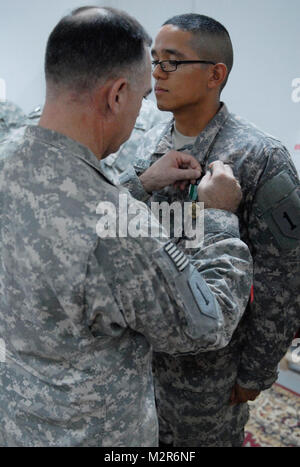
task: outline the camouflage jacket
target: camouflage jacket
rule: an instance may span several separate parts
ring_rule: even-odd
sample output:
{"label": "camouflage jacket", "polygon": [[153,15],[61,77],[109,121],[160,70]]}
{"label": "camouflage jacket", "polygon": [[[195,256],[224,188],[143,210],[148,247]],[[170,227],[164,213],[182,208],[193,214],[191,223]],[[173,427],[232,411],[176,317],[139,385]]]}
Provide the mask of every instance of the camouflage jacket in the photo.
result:
{"label": "camouflage jacket", "polygon": [[7,134],[13,129],[18,128],[24,125],[26,121],[26,116],[21,109],[21,108],[11,102],[7,101],[0,101],[0,144],[5,139]]}
{"label": "camouflage jacket", "polygon": [[101,173],[101,164],[88,148],[58,133],[36,126],[28,126],[23,139],[15,153],[0,162],[0,337],[5,340],[5,361],[0,364],[0,411],[1,415],[0,446],[155,446],[158,440],[157,424],[151,368],[151,349],[171,354],[188,354],[222,347],[228,343],[246,307],[252,278],[251,256],[247,247],[239,238],[238,219],[234,214],[212,210],[206,212],[204,242],[192,259],[166,245],[166,238],[113,237],[100,238],[97,228],[100,216],[99,203],[109,203],[116,212],[118,223],[125,212],[117,213],[120,192],[128,198],[128,214],[136,207],[147,218],[149,212],[145,205],[132,198],[128,192],[109,183]]}
{"label": "camouflage jacket", "polygon": [[[243,201],[238,212],[242,240],[249,246],[254,262],[254,301],[249,305],[244,318],[234,336],[239,343],[240,359],[237,382],[242,386],[251,389],[267,389],[276,381],[278,363],[286,352],[300,324],[300,274],[299,270],[300,256],[300,195],[299,180],[295,167],[287,150],[279,141],[228,111],[227,107],[223,104],[219,112],[199,135],[193,147],[186,147],[182,149],[193,155],[201,164],[204,174],[211,162],[219,159],[231,165],[235,175],[239,179],[243,192]],[[128,188],[135,198],[149,202],[149,196],[144,190],[138,176],[163,155],[172,148],[172,138],[173,120],[166,125],[158,125],[147,133],[134,167],[129,169],[121,177],[121,183]],[[162,202],[188,201],[188,191],[182,193],[172,188],[167,188],[152,195],[151,200]]]}
{"label": "camouflage jacket", "polygon": [[[35,108],[31,113],[27,115],[23,114],[21,110],[16,106],[14,104],[10,104],[8,108],[6,108],[6,121],[3,116],[3,122],[6,122],[2,132],[2,134],[0,129],[0,160],[8,156],[14,152],[22,139],[25,130],[27,125],[37,125],[41,116],[42,109],[40,106]],[[8,112],[9,114],[9,125],[8,122]],[[1,109],[1,102],[0,104],[0,111]]]}
{"label": "camouflage jacket", "polygon": [[128,141],[122,145],[118,152],[107,157],[101,162],[102,168],[105,173],[110,179],[116,183],[118,183],[118,176],[122,173],[131,165],[132,165],[136,157],[146,132],[156,125],[161,122],[165,122],[169,119],[163,112],[159,111],[156,105],[150,100],[143,100],[142,106],[131,135]]}

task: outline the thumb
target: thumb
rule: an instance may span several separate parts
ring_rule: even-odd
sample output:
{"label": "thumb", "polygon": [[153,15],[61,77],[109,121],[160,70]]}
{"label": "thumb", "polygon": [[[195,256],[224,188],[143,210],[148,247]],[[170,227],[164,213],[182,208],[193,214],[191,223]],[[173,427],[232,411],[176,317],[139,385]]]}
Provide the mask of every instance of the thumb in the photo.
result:
{"label": "thumb", "polygon": [[178,165],[183,168],[198,169],[201,171],[201,167],[200,164],[195,157],[189,154],[182,152],[177,152],[173,151],[176,155]]}
{"label": "thumb", "polygon": [[205,175],[203,177],[201,181],[201,185],[203,183],[209,182],[208,181],[211,179],[212,175],[210,171],[207,171]]}
{"label": "thumb", "polygon": [[174,179],[178,181],[178,180],[182,181],[189,180],[194,180],[200,178],[201,174],[201,170],[199,169],[173,169],[174,177]]}
{"label": "thumb", "polygon": [[200,190],[205,187],[211,179],[212,177],[212,175],[210,171],[208,171],[203,177],[201,180],[200,185],[199,183],[198,190],[202,191]]}

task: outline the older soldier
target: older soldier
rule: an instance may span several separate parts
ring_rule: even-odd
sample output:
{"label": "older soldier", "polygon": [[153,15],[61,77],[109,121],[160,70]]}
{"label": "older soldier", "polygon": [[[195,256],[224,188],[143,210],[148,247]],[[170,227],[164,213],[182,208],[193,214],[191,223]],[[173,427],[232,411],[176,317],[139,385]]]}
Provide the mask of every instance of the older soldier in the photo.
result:
{"label": "older soldier", "polygon": [[[120,148],[118,152],[110,155],[101,161],[101,166],[104,174],[115,184],[119,184],[119,177],[127,168],[133,164],[146,132],[161,122],[166,122],[168,118],[165,113],[158,110],[156,105],[150,100],[143,99],[142,106],[130,137]],[[38,124],[42,113],[42,107],[38,105],[35,109],[22,119],[18,128],[14,128],[10,127],[0,145],[0,159],[13,153],[21,140],[27,125],[33,125]]]}
{"label": "older soldier", "polygon": [[[203,246],[195,252],[194,258],[189,258],[175,245],[157,238],[113,237],[97,236],[97,228],[102,202],[116,210],[121,192],[101,174],[100,160],[118,149],[130,135],[144,96],[151,90],[151,70],[148,35],[134,19],[113,9],[89,7],[78,9],[61,20],[50,35],[46,55],[47,98],[39,125],[26,128],[23,140],[13,155],[0,161],[0,336],[5,342],[5,363],[0,363],[0,446],[155,446],[158,441],[157,421],[151,367],[152,346],[157,351],[175,354],[187,354],[219,348],[227,344],[246,306],[252,279],[251,259],[248,248],[239,238],[237,217],[233,213],[241,200],[241,190],[230,169],[219,162],[212,166],[212,173],[201,185],[203,200],[208,202],[213,190],[216,199],[206,213]],[[149,190],[159,189],[179,180],[195,179],[200,176],[199,164],[189,155],[172,152],[152,166],[139,182]],[[123,196],[128,196],[128,216],[137,209],[147,219],[149,210],[123,190]],[[121,221],[112,214],[110,220]],[[153,221],[154,230],[160,226]]]}
{"label": "older soldier", "polygon": [[[267,389],[276,381],[278,364],[288,348],[299,325],[299,292],[300,213],[299,180],[289,154],[279,141],[229,112],[225,104],[219,101],[233,64],[233,51],[229,34],[220,23],[203,15],[189,14],[175,17],[166,22],[160,30],[152,49],[156,96],[159,109],[173,112],[174,118],[163,130],[161,125],[146,134],[141,158],[133,169],[123,176],[122,180],[130,189],[135,197],[145,201],[151,195],[144,193],[137,177],[172,148],[191,153],[201,165],[204,173],[213,161],[220,160],[231,165],[243,189],[244,199],[238,212],[242,238],[249,245],[254,261],[254,298],[229,345],[224,349],[190,357],[177,357],[156,353],[154,360],[161,443],[172,443],[176,446],[239,446],[243,444],[244,426],[248,417],[247,401],[255,399],[261,391]],[[189,200],[188,190],[182,193],[172,187],[153,193],[152,200],[173,202]],[[196,202],[196,198],[191,190],[191,196]]]}
{"label": "older soldier", "polygon": [[140,112],[134,126],[133,131],[128,141],[123,144],[118,152],[107,157],[101,163],[104,172],[114,183],[119,184],[119,176],[129,167],[133,165],[140,147],[143,143],[143,140],[146,132],[161,122],[167,122],[168,118],[165,113],[158,110],[156,105],[149,99],[148,100],[144,99],[142,105]]}

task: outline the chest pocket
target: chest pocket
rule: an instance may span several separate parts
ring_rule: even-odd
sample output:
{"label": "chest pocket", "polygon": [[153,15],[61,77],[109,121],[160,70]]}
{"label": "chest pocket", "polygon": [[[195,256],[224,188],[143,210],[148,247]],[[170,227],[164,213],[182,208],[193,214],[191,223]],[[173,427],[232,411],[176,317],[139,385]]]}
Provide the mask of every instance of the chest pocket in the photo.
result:
{"label": "chest pocket", "polygon": [[300,187],[291,177],[288,171],[283,171],[262,186],[257,195],[257,209],[259,217],[262,217],[268,226],[281,249],[286,250],[294,249],[299,245],[300,237]]}

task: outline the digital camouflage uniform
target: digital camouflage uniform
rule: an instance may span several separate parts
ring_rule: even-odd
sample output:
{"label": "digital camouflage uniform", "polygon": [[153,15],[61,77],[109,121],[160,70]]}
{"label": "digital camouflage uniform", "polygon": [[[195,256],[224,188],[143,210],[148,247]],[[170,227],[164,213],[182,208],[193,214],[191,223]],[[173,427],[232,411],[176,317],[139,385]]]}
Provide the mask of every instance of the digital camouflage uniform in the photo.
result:
{"label": "digital camouflage uniform", "polygon": [[24,125],[24,123],[26,120],[26,116],[23,112],[20,107],[9,101],[0,101],[0,145],[11,131]]}
{"label": "digital camouflage uniform", "polygon": [[[154,103],[149,100],[143,100],[142,106],[140,112],[129,140],[121,146],[118,152],[109,156],[101,161],[102,172],[114,183],[118,183],[118,176],[127,169],[129,165],[133,163],[146,132],[160,122],[165,121],[169,118],[163,112],[159,111]],[[0,143],[0,159],[10,154],[15,150],[23,135],[27,125],[34,125],[38,123],[42,113],[42,107],[38,106],[28,115],[21,118],[21,114],[16,114],[16,124],[18,116],[19,125],[10,126],[5,132],[5,136]],[[12,124],[13,118],[11,114],[10,119]]]}
{"label": "digital camouflage uniform", "polygon": [[150,100],[145,100],[144,98],[140,112],[131,135],[128,141],[122,145],[118,152],[107,157],[101,163],[103,171],[110,179],[116,183],[118,183],[118,176],[127,169],[129,165],[132,165],[135,159],[146,132],[148,131],[157,124],[162,121],[166,122],[168,118],[164,112],[159,111],[156,105]]}
{"label": "digital camouflage uniform", "polygon": [[151,368],[152,348],[160,352],[185,355],[223,347],[228,343],[246,307],[252,276],[251,256],[247,247],[239,238],[237,216],[224,211],[208,210],[205,217],[205,235],[203,244],[190,259],[163,238],[101,238],[97,235],[100,216],[100,202],[109,202],[117,212],[120,192],[128,196],[129,214],[138,208],[145,221],[149,213],[145,205],[132,198],[126,190],[117,188],[102,175],[100,163],[88,148],[58,133],[36,126],[27,126],[23,140],[13,155],[0,161],[0,337],[5,340],[5,361],[0,364],[0,446],[156,446],[158,441],[158,430]]}
{"label": "digital camouflage uniform", "polygon": [[[240,446],[243,441],[243,429],[248,417],[247,403],[229,407],[229,400],[232,388],[236,382],[241,386],[249,389],[266,390],[277,380],[277,365],[286,352],[300,324],[299,297],[300,276],[299,272],[300,232],[300,213],[299,180],[290,155],[280,142],[228,111],[224,104],[217,115],[199,135],[193,147],[183,149],[196,157],[205,171],[210,163],[218,159],[230,164],[242,187],[243,201],[238,212],[242,240],[249,246],[254,262],[254,302],[248,305],[247,311],[228,347],[192,357],[177,358],[161,354],[155,354],[154,365],[157,387],[157,397],[160,420],[161,442],[169,443],[173,440],[175,446]],[[149,197],[136,177],[172,148],[172,121],[167,126],[159,125],[146,135],[140,159],[136,161],[135,168],[128,171],[121,180],[136,198],[146,201]],[[177,200],[188,200],[187,190],[183,194],[172,188],[167,188],[153,195],[151,200],[173,202]]]}
{"label": "digital camouflage uniform", "polygon": [[[6,116],[9,112],[9,120],[10,124],[6,126],[6,130],[2,132],[2,136],[0,136],[0,160],[8,156],[14,152],[21,141],[25,130],[27,125],[37,125],[41,116],[42,109],[40,106],[35,108],[32,112],[28,115],[23,114],[21,110],[13,104],[10,104],[9,108],[6,111]],[[1,108],[1,102],[0,104],[0,110]],[[13,108],[16,111],[12,111]]]}

